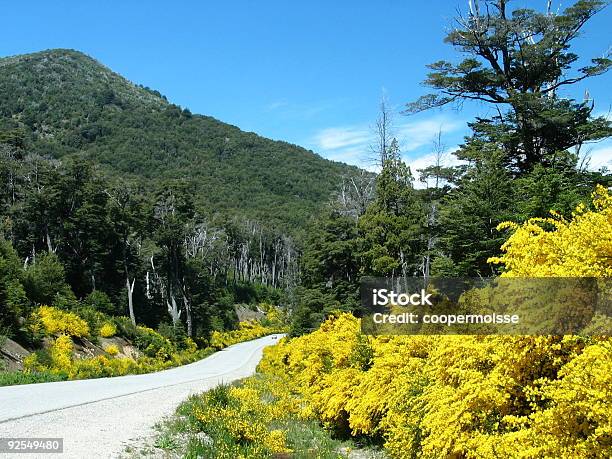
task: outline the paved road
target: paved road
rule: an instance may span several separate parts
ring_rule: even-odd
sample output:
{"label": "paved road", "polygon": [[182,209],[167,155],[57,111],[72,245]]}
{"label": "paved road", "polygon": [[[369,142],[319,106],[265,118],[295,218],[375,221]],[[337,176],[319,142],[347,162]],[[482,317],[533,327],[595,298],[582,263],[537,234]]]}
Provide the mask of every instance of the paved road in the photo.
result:
{"label": "paved road", "polygon": [[[195,363],[151,374],[4,387],[0,387],[0,437],[64,437],[64,454],[55,454],[46,457],[69,458],[91,458],[116,457],[128,446],[140,439],[154,435],[152,426],[166,416],[172,414],[178,404],[192,394],[212,388],[222,382],[229,382],[251,375],[262,356],[263,348],[277,342],[278,334],[231,346]],[[35,457],[35,455],[4,455],[0,452],[0,457]]]}

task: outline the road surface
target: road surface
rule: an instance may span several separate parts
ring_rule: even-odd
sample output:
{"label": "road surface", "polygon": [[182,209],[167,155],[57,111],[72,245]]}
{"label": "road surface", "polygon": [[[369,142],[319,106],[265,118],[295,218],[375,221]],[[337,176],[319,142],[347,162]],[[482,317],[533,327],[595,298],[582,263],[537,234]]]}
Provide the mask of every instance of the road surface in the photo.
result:
{"label": "road surface", "polygon": [[[278,334],[251,341],[236,344],[195,363],[151,374],[84,380],[0,387],[0,437],[64,438],[64,454],[50,454],[39,457],[76,458],[98,458],[117,457],[126,447],[154,434],[153,426],[164,417],[173,413],[177,406],[190,395],[204,391],[224,382],[230,382],[252,375],[262,355],[263,347],[277,343]],[[29,454],[7,455],[0,452],[0,457],[26,458],[38,456]]]}

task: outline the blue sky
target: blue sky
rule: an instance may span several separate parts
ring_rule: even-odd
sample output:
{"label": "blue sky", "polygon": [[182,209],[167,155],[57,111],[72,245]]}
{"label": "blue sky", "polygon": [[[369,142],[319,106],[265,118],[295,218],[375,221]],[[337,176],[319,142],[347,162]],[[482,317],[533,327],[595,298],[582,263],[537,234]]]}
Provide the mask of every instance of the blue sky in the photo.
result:
{"label": "blue sky", "polygon": [[[3,5],[3,25],[0,29],[0,57],[52,48],[72,48],[85,52],[134,82],[159,90],[171,101],[198,113],[206,114],[270,138],[284,140],[304,146],[328,158],[364,166],[380,99],[383,91],[398,113],[395,121],[405,160],[415,168],[426,165],[435,133],[442,128],[444,143],[450,152],[467,132],[466,122],[475,116],[488,114],[488,107],[469,103],[460,111],[447,108],[409,117],[398,114],[403,105],[427,91],[420,84],[426,73],[425,64],[441,59],[458,59],[459,55],[442,41],[458,8],[466,10],[467,0],[451,0],[422,2],[391,0],[227,1],[149,1],[47,1],[11,2]],[[587,25],[574,50],[581,56],[599,56],[612,45],[609,32],[612,16],[612,8],[607,8]],[[568,95],[580,97],[587,88],[596,102],[596,113],[607,113],[611,110],[610,77],[608,73],[584,83]],[[602,142],[591,147],[594,165],[612,165],[612,142]],[[541,8],[545,0],[514,0],[513,5]]]}

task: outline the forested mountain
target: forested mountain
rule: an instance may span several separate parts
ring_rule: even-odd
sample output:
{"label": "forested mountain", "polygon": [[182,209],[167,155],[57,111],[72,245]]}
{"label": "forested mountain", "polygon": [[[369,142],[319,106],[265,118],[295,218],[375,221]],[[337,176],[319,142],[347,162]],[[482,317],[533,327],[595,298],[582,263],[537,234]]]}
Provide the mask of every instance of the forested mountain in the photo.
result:
{"label": "forested mountain", "polygon": [[156,91],[137,86],[82,53],[69,50],[54,50],[0,59],[0,305],[0,335],[15,336],[23,342],[30,342],[22,324],[40,304],[73,311],[97,311],[153,326],[171,322],[176,330],[186,329],[188,335],[206,339],[212,330],[235,327],[237,320],[234,304],[278,301],[282,291],[299,282],[300,235],[307,223],[340,188],[344,177],[364,173],[360,169],[329,161],[300,147],[267,139],[172,104]]}
{"label": "forested mountain", "polygon": [[343,164],[330,161],[300,147],[283,142],[270,140],[203,115],[196,115],[171,103],[158,92],[132,83],[80,52],[69,50],[49,50],[43,52],[0,59],[0,135],[13,138],[13,143],[24,143],[28,152],[60,159],[79,156],[104,165],[110,174],[126,179],[132,177],[146,186],[169,179],[183,179],[188,183],[198,211],[213,216],[238,216],[266,222],[266,226],[293,233],[337,190],[341,175],[356,173],[357,169]]}

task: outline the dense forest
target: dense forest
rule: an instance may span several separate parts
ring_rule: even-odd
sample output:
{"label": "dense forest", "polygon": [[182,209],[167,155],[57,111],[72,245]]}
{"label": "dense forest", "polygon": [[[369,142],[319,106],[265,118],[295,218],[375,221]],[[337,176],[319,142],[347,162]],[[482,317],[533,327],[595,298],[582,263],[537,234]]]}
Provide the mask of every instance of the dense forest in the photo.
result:
{"label": "dense forest", "polygon": [[122,181],[132,180],[153,192],[161,181],[179,179],[188,182],[198,211],[212,218],[239,217],[257,221],[266,221],[268,227],[293,235],[336,189],[341,178],[358,172],[356,168],[330,161],[300,147],[283,142],[269,140],[206,116],[192,114],[189,110],[170,103],[157,91],[135,85],[84,54],[70,50],[50,50],[37,53],[0,59],[0,129],[30,155],[38,155],[60,160],[75,158],[87,159],[104,167],[105,173]]}

